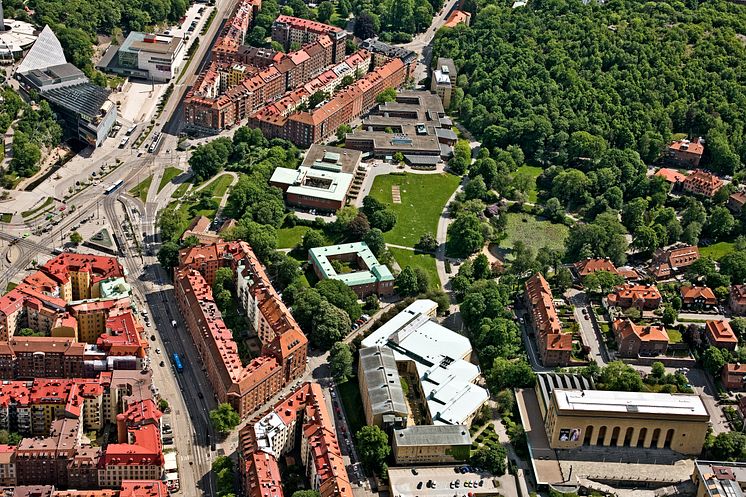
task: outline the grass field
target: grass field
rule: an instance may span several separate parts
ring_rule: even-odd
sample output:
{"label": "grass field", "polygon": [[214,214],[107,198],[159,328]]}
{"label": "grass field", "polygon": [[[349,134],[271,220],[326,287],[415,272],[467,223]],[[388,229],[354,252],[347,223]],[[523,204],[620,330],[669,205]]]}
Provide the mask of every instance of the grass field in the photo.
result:
{"label": "grass field", "polygon": [[425,254],[421,253],[417,254],[413,251],[395,248],[389,248],[389,249],[397,262],[402,269],[407,266],[414,268],[421,267],[428,275],[431,289],[435,290],[440,288],[440,282],[437,271],[436,264],[436,260],[434,256],[430,254]]}
{"label": "grass field", "polygon": [[300,243],[304,234],[312,228],[299,225],[291,228],[281,228],[277,230],[278,248],[292,248]]}
{"label": "grass field", "polygon": [[9,223],[11,222],[12,218],[13,215],[10,213],[0,213],[0,222]]}
{"label": "grass field", "polygon": [[47,197],[45,201],[39,206],[21,213],[22,217],[27,218],[46,209],[53,204],[53,200],[51,197]]}
{"label": "grass field", "polygon": [[171,180],[183,172],[183,171],[175,167],[167,167],[164,172],[159,185],[158,189],[158,193],[168,184],[172,181]]}
{"label": "grass field", "polygon": [[[438,220],[445,204],[459,184],[460,178],[456,176],[447,174],[407,174],[403,175],[389,175],[376,177],[371,190],[370,195],[389,206],[397,214],[397,222],[395,227],[390,231],[384,234],[386,242],[399,245],[413,247],[424,233],[431,232],[434,236],[437,232]],[[401,194],[401,204],[392,204],[391,185],[399,185]]]}
{"label": "grass field", "polygon": [[516,174],[524,174],[531,177],[533,181],[533,187],[529,190],[528,195],[528,202],[535,203],[537,199],[536,178],[543,172],[542,168],[534,166],[523,165],[517,169]]}
{"label": "grass field", "polygon": [[699,248],[700,254],[703,257],[707,257],[711,258],[715,260],[719,260],[723,257],[735,251],[735,247],[734,243],[728,242],[720,242],[708,246]]}
{"label": "grass field", "polygon": [[171,197],[175,199],[180,198],[185,194],[189,187],[189,183],[182,183],[174,192]]}
{"label": "grass field", "polygon": [[129,190],[130,195],[137,197],[144,203],[146,202],[147,198],[148,191],[153,179],[152,174],[136,186]]}
{"label": "grass field", "polygon": [[353,377],[346,382],[336,387],[337,393],[341,399],[349,425],[350,431],[353,436],[357,433],[359,429],[366,425],[365,416],[362,401],[359,390],[357,377]]}
{"label": "grass field", "polygon": [[231,175],[227,174],[223,174],[218,176],[212,180],[202,189],[211,192],[213,197],[222,198],[225,193],[230,185],[233,179]]}
{"label": "grass field", "polygon": [[679,331],[672,328],[669,328],[666,330],[669,338],[669,343],[672,344],[680,343],[682,340],[682,335]]}
{"label": "grass field", "polygon": [[552,223],[548,221],[537,219],[535,216],[523,213],[507,213],[507,217],[506,238],[500,242],[500,247],[507,249],[511,249],[516,241],[522,241],[536,252],[540,247],[547,246],[554,249],[563,249],[569,230],[565,225]]}

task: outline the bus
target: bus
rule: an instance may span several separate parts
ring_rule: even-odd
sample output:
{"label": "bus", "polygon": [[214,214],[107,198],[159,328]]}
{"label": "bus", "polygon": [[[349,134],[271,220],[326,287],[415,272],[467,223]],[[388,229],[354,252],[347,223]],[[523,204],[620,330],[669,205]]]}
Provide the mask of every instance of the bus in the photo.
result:
{"label": "bus", "polygon": [[116,190],[123,185],[123,179],[122,181],[121,179],[116,182],[107,188],[105,190],[105,194],[108,195],[115,191]]}
{"label": "bus", "polygon": [[134,132],[137,127],[137,125],[134,125],[127,129],[125,135],[129,137]]}
{"label": "bus", "polygon": [[150,153],[154,153],[161,142],[163,138],[163,136],[160,132],[155,133],[155,134],[151,144],[148,149],[149,154]]}
{"label": "bus", "polygon": [[130,137],[128,134],[127,136],[123,137],[121,141],[120,140],[119,148],[124,148],[128,142]]}
{"label": "bus", "polygon": [[183,372],[183,366],[181,361],[177,353],[174,352],[172,355],[172,359],[177,372]]}

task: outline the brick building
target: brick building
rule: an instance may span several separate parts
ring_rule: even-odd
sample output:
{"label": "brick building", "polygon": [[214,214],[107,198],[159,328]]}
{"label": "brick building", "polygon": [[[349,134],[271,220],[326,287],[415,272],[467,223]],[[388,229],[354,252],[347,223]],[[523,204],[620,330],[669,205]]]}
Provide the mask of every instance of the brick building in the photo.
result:
{"label": "brick building", "polygon": [[540,273],[536,273],[525,282],[524,299],[530,319],[531,324],[535,333],[543,366],[566,366],[571,362],[572,342],[572,334],[562,332],[562,325],[557,314],[548,282]]}
{"label": "brick building", "polygon": [[276,41],[282,45],[286,51],[291,49],[292,45],[302,46],[312,42],[323,36],[327,36],[332,40],[333,46],[333,62],[341,62],[345,55],[345,50],[347,34],[346,31],[340,28],[315,21],[286,15],[281,15],[273,22],[271,35],[273,41]]}
{"label": "brick building", "polygon": [[738,344],[738,339],[731,327],[728,321],[722,320],[708,320],[705,324],[705,335],[708,343],[712,346],[719,348],[730,350],[735,350]]}
{"label": "brick building", "polygon": [[618,274],[617,269],[613,263],[609,258],[586,258],[586,259],[576,262],[573,266],[578,276],[581,278],[598,271],[605,271],[614,274]]}
{"label": "brick building", "polygon": [[726,364],[722,369],[721,374],[721,380],[724,387],[728,390],[742,391],[746,390],[746,364],[735,363]]}
{"label": "brick building", "polygon": [[[301,375],[306,368],[307,340],[274,289],[254,253],[246,242],[228,242],[187,248],[180,251],[180,264],[174,276],[176,298],[187,328],[205,365],[208,378],[215,391],[219,402],[229,402],[243,418],[247,417],[276,394],[281,388]],[[227,327],[213,299],[212,288],[216,270],[221,267],[231,268],[236,278],[238,300],[257,334],[263,341],[262,355],[243,366],[232,333]]]}
{"label": "brick building", "polygon": [[704,152],[704,139],[698,138],[693,141],[686,139],[679,140],[674,142],[669,145],[664,156],[665,161],[674,165],[685,167],[698,167]]}
{"label": "brick building", "polygon": [[630,319],[617,319],[612,325],[615,338],[618,345],[618,356],[623,357],[654,356],[666,353],[669,341],[668,334],[663,326],[655,326],[651,325],[643,326],[634,324]]}
{"label": "brick building", "polygon": [[607,301],[609,305],[627,309],[633,307],[637,308],[642,311],[656,310],[662,302],[662,297],[656,286],[652,285],[626,284],[616,288],[613,293],[607,295]]}
{"label": "brick building", "polygon": [[651,265],[649,267],[649,273],[657,279],[667,279],[682,271],[695,262],[701,257],[697,246],[685,245],[680,245],[664,249],[658,249],[654,252]]}
{"label": "brick building", "polygon": [[683,191],[711,198],[724,184],[722,180],[715,175],[707,171],[697,169],[687,176],[682,185]]}
{"label": "brick building", "polygon": [[716,307],[718,303],[718,301],[712,289],[705,286],[682,286],[680,289],[680,293],[683,305],[683,307],[690,309],[699,310]]}
{"label": "brick building", "polygon": [[[365,242],[358,242],[329,246],[312,248],[308,252],[308,261],[319,279],[335,279],[343,282],[355,292],[362,299],[372,294],[383,296],[394,293],[394,278],[386,265],[379,263],[375,256]],[[334,260],[352,263],[358,270],[344,273],[338,273],[332,264]]]}
{"label": "brick building", "polygon": [[730,287],[729,298],[729,305],[732,313],[736,315],[742,315],[746,314],[746,285],[733,285]]}

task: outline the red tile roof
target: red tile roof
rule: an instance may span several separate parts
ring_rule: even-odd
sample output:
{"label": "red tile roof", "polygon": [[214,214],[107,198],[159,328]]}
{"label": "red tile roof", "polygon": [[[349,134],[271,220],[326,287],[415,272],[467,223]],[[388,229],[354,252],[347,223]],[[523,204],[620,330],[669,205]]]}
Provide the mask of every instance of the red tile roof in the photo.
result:
{"label": "red tile roof", "polygon": [[637,325],[627,318],[626,320],[618,319],[613,323],[614,331],[619,334],[622,338],[626,338],[631,335],[635,335],[642,342],[660,341],[669,342],[669,337],[663,326],[647,326]]}
{"label": "red tile roof", "polygon": [[617,270],[613,263],[607,258],[603,259],[597,258],[589,258],[576,262],[574,265],[578,273],[582,277],[597,271],[607,271],[616,274]]}
{"label": "red tile roof", "polygon": [[155,480],[123,480],[121,486],[121,491],[118,497],[167,497],[170,495],[166,485],[163,481]]}
{"label": "red tile roof", "polygon": [[706,331],[711,342],[719,344],[738,344],[738,339],[728,322],[724,320],[708,320],[705,325]]}
{"label": "red tile roof", "polygon": [[713,291],[709,287],[703,286],[682,286],[680,289],[681,296],[684,302],[687,303],[697,299],[704,299],[708,303],[717,304],[717,299]]}
{"label": "red tile roof", "polygon": [[677,170],[668,168],[661,168],[653,175],[664,178],[667,181],[671,183],[678,183],[682,182],[686,179],[686,175],[682,173]]}

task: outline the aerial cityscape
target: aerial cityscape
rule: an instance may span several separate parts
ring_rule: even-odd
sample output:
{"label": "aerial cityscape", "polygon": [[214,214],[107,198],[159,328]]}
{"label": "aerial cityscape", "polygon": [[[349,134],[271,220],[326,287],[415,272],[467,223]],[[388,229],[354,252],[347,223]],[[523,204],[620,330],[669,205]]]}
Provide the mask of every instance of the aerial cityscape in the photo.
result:
{"label": "aerial cityscape", "polygon": [[0,179],[0,497],[746,497],[746,3],[741,0],[384,0],[0,0],[0,126],[3,132]]}

